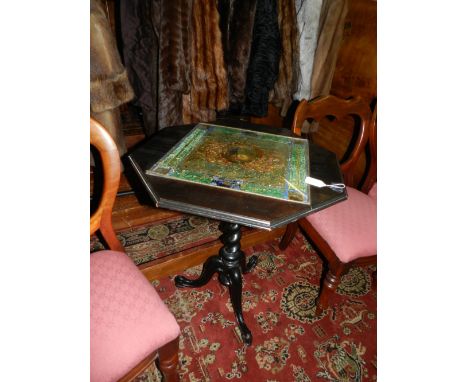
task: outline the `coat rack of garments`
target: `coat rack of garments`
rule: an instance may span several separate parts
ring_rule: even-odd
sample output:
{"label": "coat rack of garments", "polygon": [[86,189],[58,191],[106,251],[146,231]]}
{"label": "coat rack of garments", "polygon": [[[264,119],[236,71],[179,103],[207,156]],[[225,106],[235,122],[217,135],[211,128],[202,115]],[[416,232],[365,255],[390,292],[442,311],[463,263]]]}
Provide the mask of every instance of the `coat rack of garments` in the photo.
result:
{"label": "coat rack of garments", "polygon": [[348,0],[105,0],[115,2],[115,30],[122,60],[135,95],[132,102],[141,109],[145,134],[150,135],[156,131],[172,125],[214,121],[218,113],[265,117],[271,104],[277,107],[282,117],[286,115],[294,101],[328,93],[341,40]]}

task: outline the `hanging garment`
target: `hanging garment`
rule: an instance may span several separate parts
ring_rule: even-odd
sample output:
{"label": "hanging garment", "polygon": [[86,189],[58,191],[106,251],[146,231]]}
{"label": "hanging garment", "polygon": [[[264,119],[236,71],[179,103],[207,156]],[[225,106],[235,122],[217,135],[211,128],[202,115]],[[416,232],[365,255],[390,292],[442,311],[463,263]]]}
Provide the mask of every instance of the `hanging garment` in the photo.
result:
{"label": "hanging garment", "polygon": [[299,100],[306,99],[310,99],[311,92],[310,88],[316,48],[322,3],[322,0],[296,0],[297,23],[299,38],[299,65],[300,69],[297,92],[294,95],[294,99]]}
{"label": "hanging garment", "polygon": [[149,135],[157,131],[158,118],[157,99],[158,92],[157,88],[158,80],[158,53],[159,51],[158,40],[153,28],[153,22],[151,16],[153,13],[152,7],[153,3],[152,0],[143,0],[127,1],[121,0],[120,5],[121,33],[123,58],[128,73],[129,79],[135,91],[136,98],[133,103],[142,109],[143,121],[145,133]]}
{"label": "hanging garment", "polygon": [[[310,95],[304,99],[312,99],[322,95],[328,95],[330,91],[336,66],[337,59],[343,36],[344,23],[348,9],[347,0],[324,0],[322,6],[318,31],[318,39],[314,57],[314,61],[312,75],[310,81]],[[304,121],[302,128],[302,132],[313,132],[319,130],[319,125],[317,121],[310,122]]]}
{"label": "hanging garment", "polygon": [[135,96],[127,76],[126,70],[122,64],[117,48],[114,33],[112,32],[109,20],[106,15],[102,2],[99,0],[90,0],[90,102],[91,116],[101,122],[108,131],[117,145],[120,156],[126,152],[126,147],[120,121],[119,106],[129,101]]}
{"label": "hanging garment", "polygon": [[245,92],[245,102],[243,108],[243,113],[260,117],[267,116],[268,106],[269,93],[277,79],[281,47],[280,34],[278,24],[277,0],[257,0],[250,57],[247,72],[247,76]]}
{"label": "hanging garment", "polygon": [[343,37],[344,24],[348,10],[348,0],[324,0],[321,13],[318,42],[315,55],[315,59],[311,82],[311,91],[310,98],[314,98],[321,95],[328,95],[330,91],[339,51]]}
{"label": "hanging garment", "polygon": [[221,32],[219,26],[219,15],[215,0],[193,0],[191,46],[192,52],[191,59],[191,86],[189,92],[183,95],[183,123],[188,124],[202,121],[207,122],[216,120],[216,111],[227,109],[228,105],[228,86],[223,51]]}
{"label": "hanging garment", "polygon": [[256,0],[218,0],[218,9],[220,16],[220,25],[223,43],[224,57],[227,69],[229,94],[229,108],[232,113],[240,113],[245,97],[246,75],[250,57],[252,38],[256,7]]}
{"label": "hanging garment", "polygon": [[169,126],[182,124],[182,94],[188,91],[190,86],[190,64],[191,56],[190,41],[192,0],[120,0],[120,12],[122,39],[122,48],[125,65],[129,73],[129,78],[135,90],[137,106],[141,107],[143,114],[145,134],[150,135],[158,130]]}
{"label": "hanging garment", "polygon": [[159,68],[158,116],[159,128],[160,129],[170,126],[180,125],[184,123],[183,114],[183,94],[188,93],[191,88],[190,78],[192,53],[191,45],[192,21],[192,12],[193,0],[161,0],[154,3],[160,4],[161,11],[156,13],[160,15],[159,22],[154,24],[159,26],[158,32],[160,45]]}
{"label": "hanging garment", "polygon": [[278,0],[278,20],[281,37],[281,54],[279,64],[278,78],[274,85],[274,89],[270,93],[270,102],[280,109],[280,115],[284,118],[293,100],[293,94],[297,91],[299,71],[299,45],[295,4],[295,0]]}

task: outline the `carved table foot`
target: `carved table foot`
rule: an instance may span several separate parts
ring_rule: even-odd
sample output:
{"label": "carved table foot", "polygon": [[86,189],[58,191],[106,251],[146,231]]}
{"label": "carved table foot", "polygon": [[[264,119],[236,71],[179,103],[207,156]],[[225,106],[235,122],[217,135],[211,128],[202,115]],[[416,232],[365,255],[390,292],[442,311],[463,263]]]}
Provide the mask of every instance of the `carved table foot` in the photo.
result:
{"label": "carved table foot", "polygon": [[219,281],[229,289],[230,297],[234,312],[244,343],[248,345],[252,344],[252,335],[244,321],[242,310],[242,275],[251,271],[256,265],[258,260],[256,256],[252,256],[247,263],[246,261],[245,254],[240,250],[241,226],[238,224],[222,222],[219,229],[223,232],[220,239],[224,245],[220,250],[218,255],[209,257],[204,264],[201,274],[197,279],[191,280],[181,276],[175,277],[175,283],[177,287],[199,287],[205,285],[211,278],[216,271],[219,276]]}
{"label": "carved table foot", "polygon": [[241,264],[242,272],[243,274],[248,273],[257,265],[258,260],[258,256],[254,255],[250,257],[248,262],[246,264],[245,256],[243,257],[243,261]]}
{"label": "carved table foot", "polygon": [[222,261],[220,257],[215,255],[208,258],[204,263],[202,271],[200,275],[197,279],[193,280],[188,279],[183,276],[175,276],[175,285],[178,287],[199,287],[203,286],[208,283],[215,272],[219,272],[222,268]]}

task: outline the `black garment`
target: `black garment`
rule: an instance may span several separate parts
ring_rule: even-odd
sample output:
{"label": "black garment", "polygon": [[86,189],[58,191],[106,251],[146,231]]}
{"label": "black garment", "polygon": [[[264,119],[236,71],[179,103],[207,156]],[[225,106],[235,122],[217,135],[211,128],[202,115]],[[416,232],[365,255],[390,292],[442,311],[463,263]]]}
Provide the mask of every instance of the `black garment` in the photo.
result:
{"label": "black garment", "polygon": [[157,131],[157,114],[158,110],[157,106],[158,60],[158,53],[159,47],[158,38],[155,32],[151,18],[153,1],[151,0],[122,0],[120,3],[120,11],[122,47],[123,58],[128,74],[129,79],[135,92],[136,97],[133,103],[141,108],[143,113],[144,127],[145,132],[148,136]]}
{"label": "black garment", "polygon": [[256,0],[218,0],[218,9],[220,16],[220,27],[222,35],[224,58],[227,67],[229,87],[229,95],[230,111],[236,113],[240,113],[245,97],[246,78],[251,49],[253,28],[254,24],[256,7]]}
{"label": "black garment", "polygon": [[247,72],[247,77],[245,93],[245,103],[243,109],[243,113],[252,115],[262,117],[267,115],[269,93],[275,83],[278,76],[281,47],[280,33],[278,23],[278,19],[277,0],[257,0],[257,2],[249,64]]}

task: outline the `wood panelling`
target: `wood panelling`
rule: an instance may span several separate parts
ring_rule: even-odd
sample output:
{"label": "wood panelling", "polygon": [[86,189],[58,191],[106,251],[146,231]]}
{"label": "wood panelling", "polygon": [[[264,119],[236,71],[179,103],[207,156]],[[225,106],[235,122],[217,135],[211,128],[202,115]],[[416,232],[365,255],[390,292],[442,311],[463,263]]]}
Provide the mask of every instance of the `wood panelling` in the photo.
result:
{"label": "wood panelling", "polygon": [[330,94],[345,98],[352,96],[360,96],[370,104],[377,95],[377,1],[373,0],[351,0],[349,3],[349,8],[345,23],[343,39],[342,45],[339,52]]}
{"label": "wood panelling", "polygon": [[[360,96],[370,105],[377,96],[377,0],[351,0],[345,24],[343,40],[338,57],[330,93],[343,98]],[[353,132],[353,122],[350,118],[339,123],[323,122],[313,136],[314,142],[335,152],[340,159],[346,151]],[[356,176],[364,175],[366,164],[366,156],[362,154],[357,165]]]}

